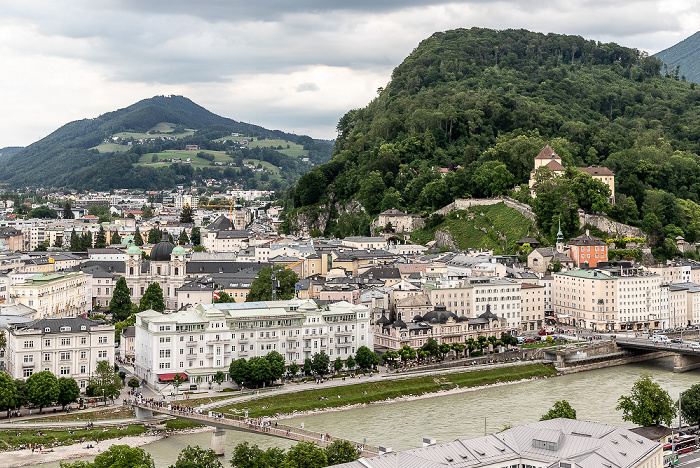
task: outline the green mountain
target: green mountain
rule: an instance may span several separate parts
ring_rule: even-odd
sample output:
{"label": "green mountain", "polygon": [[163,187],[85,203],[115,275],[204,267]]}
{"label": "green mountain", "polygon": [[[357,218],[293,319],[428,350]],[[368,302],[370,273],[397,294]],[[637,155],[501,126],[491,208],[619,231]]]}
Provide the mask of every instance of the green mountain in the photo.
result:
{"label": "green mountain", "polygon": [[[436,33],[424,41],[394,70],[389,84],[364,108],[352,110],[340,119],[332,161],[307,173],[285,197],[287,213],[284,231],[307,231],[311,226],[327,235],[369,234],[369,222],[376,214],[391,207],[427,214],[459,197],[483,197],[508,194],[533,205],[542,233],[551,237],[552,219],[561,218],[565,234],[575,232],[575,209],[592,209],[588,190],[605,195],[592,179],[572,173],[565,180],[576,182],[564,188],[554,184],[558,197],[545,206],[543,196],[538,204],[529,198],[527,187],[516,193],[509,192],[513,186],[528,183],[534,158],[547,143],[562,157],[565,166],[605,165],[615,171],[618,202],[609,214],[624,222],[638,223],[651,212],[663,226],[671,224],[681,228],[688,239],[700,233],[689,227],[676,198],[700,203],[700,91],[692,84],[661,75],[662,61],[637,50],[567,35],[535,33],[523,30],[492,30],[476,28]],[[608,210],[604,201],[594,208]]]}
{"label": "green mountain", "polygon": [[[186,145],[197,145],[200,149],[223,152],[234,158],[234,147],[221,139],[234,133],[264,139],[270,138],[303,145],[305,154],[316,157],[318,162],[327,161],[330,151],[330,144],[237,121],[216,115],[182,96],[158,96],[135,103],[128,107],[93,118],[68,123],[41,140],[8,156],[0,153],[0,180],[12,186],[69,187],[84,189],[137,188],[150,189],[161,189],[203,178],[223,179],[247,182],[246,186],[255,185],[255,177],[241,165],[236,169],[228,167],[195,167],[183,164],[170,164],[154,166],[139,164],[144,154],[157,154],[170,150],[184,150]],[[312,167],[311,163],[270,148],[256,147],[241,157],[265,162],[284,168],[283,174],[290,176],[273,187],[265,187],[273,184],[261,184],[261,188],[284,189]],[[126,142],[120,147],[109,147],[115,135],[132,134],[145,134],[150,132],[151,140]]]}
{"label": "green mountain", "polygon": [[673,46],[655,54],[655,56],[664,62],[667,66],[667,72],[672,75],[676,75],[682,77],[689,81],[700,83],[700,31],[678,43]]}

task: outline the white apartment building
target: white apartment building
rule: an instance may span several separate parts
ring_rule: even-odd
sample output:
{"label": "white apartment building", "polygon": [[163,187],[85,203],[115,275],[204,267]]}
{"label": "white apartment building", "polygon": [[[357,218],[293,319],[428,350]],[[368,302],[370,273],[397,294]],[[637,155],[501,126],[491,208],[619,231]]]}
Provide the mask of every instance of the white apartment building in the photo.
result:
{"label": "white apartment building", "polygon": [[553,294],[554,298],[554,312],[560,322],[595,331],[614,330],[617,322],[617,311],[615,302],[616,292],[616,278],[609,273],[596,270],[573,270],[554,274]]}
{"label": "white apartment building", "polygon": [[26,379],[35,372],[48,371],[59,377],[75,378],[82,391],[86,388],[88,381],[98,362],[105,360],[114,365],[114,326],[80,317],[70,318],[50,318],[37,320],[30,323],[9,327],[7,337],[7,355],[6,364],[8,374],[14,378]]}
{"label": "white apartment building", "polygon": [[526,331],[540,330],[545,324],[545,294],[546,290],[545,286],[531,283],[521,283],[521,316],[522,330]]}
{"label": "white apartment building", "polygon": [[63,274],[57,273],[31,275],[8,285],[8,294],[9,304],[21,304],[36,310],[35,319],[51,317],[72,317],[86,313],[90,307],[92,296],[87,275],[81,272]]}
{"label": "white apartment building", "polygon": [[448,311],[452,312],[459,316],[465,316],[469,318],[475,318],[486,311],[486,306],[490,305],[491,312],[502,318],[506,318],[508,329],[515,330],[521,327],[521,284],[503,279],[484,277],[473,277],[448,285],[451,287],[443,287],[440,283],[432,284],[426,283],[425,288],[433,306],[444,305]]}
{"label": "white apartment building", "polygon": [[288,363],[303,364],[304,360],[323,350],[333,361],[338,357],[344,360],[361,346],[373,349],[373,337],[370,325],[370,312],[368,308],[344,302],[331,304],[321,309],[313,300],[290,300],[284,301],[202,304],[170,314],[163,314],[150,310],[136,314],[135,335],[135,374],[152,385],[172,380],[173,373],[185,373],[192,382],[211,382],[216,371],[222,371],[228,376],[229,365],[234,359],[261,357],[272,351],[278,351]]}
{"label": "white apartment building", "polygon": [[616,279],[616,292],[619,324],[626,324],[625,329],[653,329],[664,328],[661,319],[662,315],[661,287],[662,277],[656,274],[648,275],[620,276]]}

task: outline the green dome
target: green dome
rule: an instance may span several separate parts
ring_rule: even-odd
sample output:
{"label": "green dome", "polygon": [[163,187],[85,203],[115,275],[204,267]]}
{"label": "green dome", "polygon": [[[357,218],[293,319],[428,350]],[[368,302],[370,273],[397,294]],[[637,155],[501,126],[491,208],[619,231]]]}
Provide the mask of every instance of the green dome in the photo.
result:
{"label": "green dome", "polygon": [[178,245],[172,250],[171,254],[174,255],[183,255],[186,253],[184,248],[182,246]]}
{"label": "green dome", "polygon": [[132,255],[139,255],[142,253],[140,248],[134,244],[132,244],[127,250],[127,254]]}

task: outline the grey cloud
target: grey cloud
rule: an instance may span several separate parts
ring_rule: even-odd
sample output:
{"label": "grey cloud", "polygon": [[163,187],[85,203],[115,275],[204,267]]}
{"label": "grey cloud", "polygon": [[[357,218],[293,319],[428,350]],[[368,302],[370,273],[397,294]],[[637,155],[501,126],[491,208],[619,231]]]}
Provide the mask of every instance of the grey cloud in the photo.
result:
{"label": "grey cloud", "polygon": [[296,88],[296,91],[299,92],[318,91],[319,89],[318,85],[316,83],[308,82],[307,82],[299,84]]}

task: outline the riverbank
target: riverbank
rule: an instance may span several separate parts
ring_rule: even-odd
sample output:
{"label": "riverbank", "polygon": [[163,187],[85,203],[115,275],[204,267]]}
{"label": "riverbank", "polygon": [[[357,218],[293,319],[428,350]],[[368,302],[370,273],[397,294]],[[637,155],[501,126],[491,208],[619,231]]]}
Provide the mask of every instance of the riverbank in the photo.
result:
{"label": "riverbank", "polygon": [[554,376],[557,372],[552,365],[532,364],[522,366],[474,371],[442,375],[407,378],[399,380],[379,381],[336,387],[324,388],[322,383],[318,388],[294,393],[268,396],[227,406],[219,411],[242,415],[247,411],[249,417],[293,417],[306,412],[318,412],[331,409],[336,411],[342,408],[350,409],[356,407],[379,402],[401,401],[405,398],[415,399],[442,395],[454,392],[480,389],[489,386]]}
{"label": "riverbank", "polygon": [[[73,444],[54,447],[45,447],[41,452],[37,450],[33,451],[28,449],[2,452],[0,456],[0,468],[10,468],[83,458],[99,455],[113,445],[127,445],[131,447],[140,447],[163,439],[174,434],[190,434],[209,431],[211,429],[205,427],[178,431],[166,431],[150,432],[132,436],[127,436],[101,440],[97,443],[93,440]],[[94,448],[87,448],[90,443]]]}

